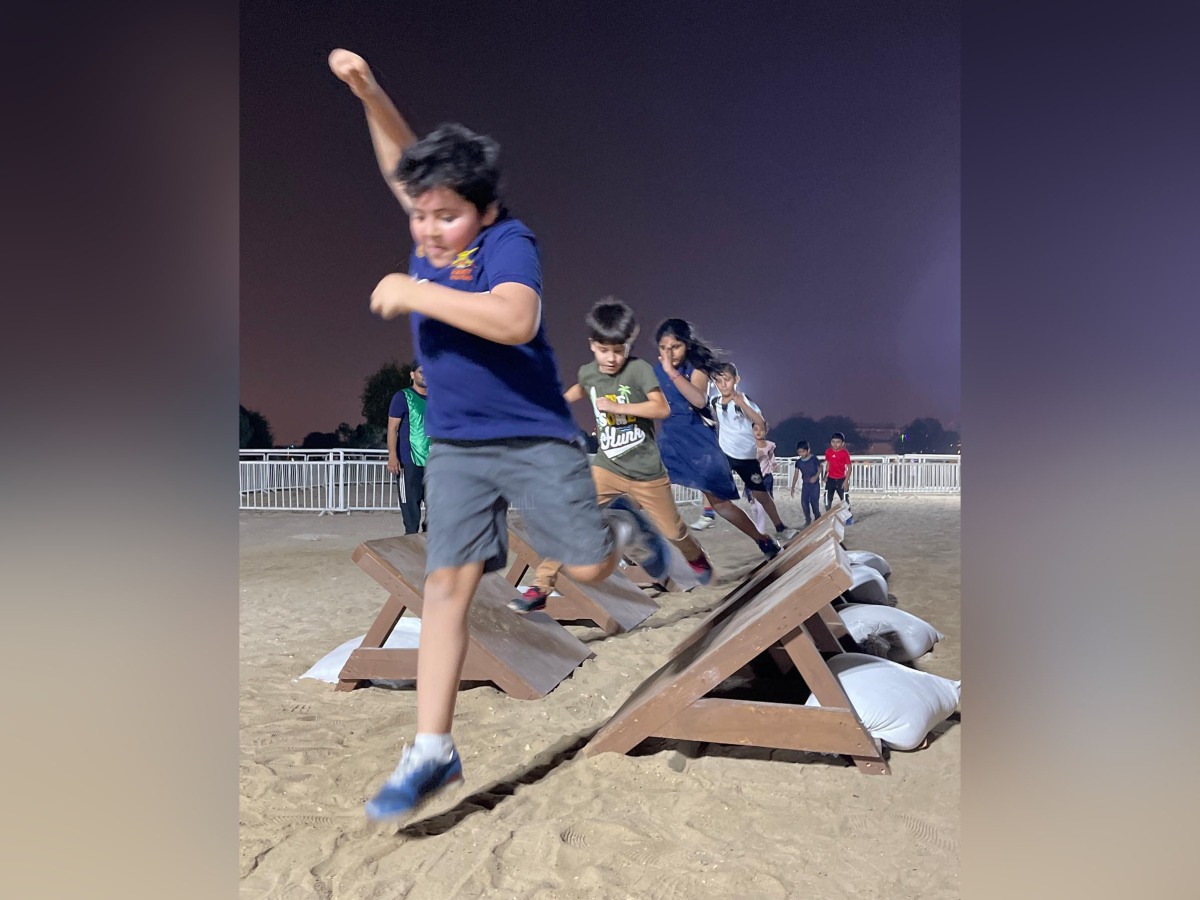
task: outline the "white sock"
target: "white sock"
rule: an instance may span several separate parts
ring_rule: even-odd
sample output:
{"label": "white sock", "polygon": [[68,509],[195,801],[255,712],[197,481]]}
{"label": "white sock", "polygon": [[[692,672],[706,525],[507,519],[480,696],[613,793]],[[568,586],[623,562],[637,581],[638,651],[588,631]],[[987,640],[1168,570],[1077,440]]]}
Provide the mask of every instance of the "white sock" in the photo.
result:
{"label": "white sock", "polygon": [[417,757],[425,759],[444,759],[449,757],[454,746],[451,734],[418,733],[415,737],[413,747],[413,752]]}

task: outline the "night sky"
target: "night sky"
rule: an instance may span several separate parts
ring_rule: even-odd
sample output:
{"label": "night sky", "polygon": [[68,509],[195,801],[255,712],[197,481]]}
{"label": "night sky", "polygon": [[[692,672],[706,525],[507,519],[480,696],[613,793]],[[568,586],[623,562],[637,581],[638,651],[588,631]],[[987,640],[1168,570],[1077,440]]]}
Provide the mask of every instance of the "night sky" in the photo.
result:
{"label": "night sky", "polygon": [[407,318],[384,322],[368,312],[369,292],[386,272],[406,269],[410,243],[406,218],[377,171],[360,102],[328,70],[326,56],[339,45],[362,54],[418,135],[445,121],[459,121],[500,141],[507,205],[540,239],[545,283],[544,316],[565,387],[589,358],[582,317],[594,301],[612,293],[634,307],[643,329],[634,353],[653,359],[653,327],[666,316],[686,317],[740,367],[744,389],[775,423],[791,415],[847,414],[860,423],[905,423],[923,415],[957,427],[960,410],[960,47],[958,6],[953,3],[800,3],[784,14],[767,13],[776,4],[662,3],[623,13],[621,4],[504,3],[243,3],[241,44],[241,403],[268,418],[278,444],[359,421],[363,379],[387,361],[412,358]]}

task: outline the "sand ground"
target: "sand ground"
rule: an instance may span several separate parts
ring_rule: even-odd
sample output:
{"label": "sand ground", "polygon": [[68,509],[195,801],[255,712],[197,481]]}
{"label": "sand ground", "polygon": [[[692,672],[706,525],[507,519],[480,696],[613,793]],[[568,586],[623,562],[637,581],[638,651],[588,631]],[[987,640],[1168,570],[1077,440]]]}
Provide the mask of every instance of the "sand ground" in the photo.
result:
{"label": "sand ground", "polygon": [[[460,692],[455,731],[468,784],[453,800],[432,805],[420,820],[404,828],[368,825],[361,806],[380,784],[416,725],[414,692],[373,687],[348,693],[298,675],[343,641],[366,632],[386,596],[349,558],[358,542],[403,533],[399,514],[242,513],[240,562],[241,896],[271,900],[509,898],[740,898],[959,898],[960,725],[957,716],[935,729],[927,749],[890,755],[891,776],[865,776],[841,759],[797,752],[649,740],[630,754],[583,758],[578,749],[758,557],[756,547],[723,522],[699,535],[722,576],[716,586],[658,597],[661,609],[634,632],[606,638],[598,628],[569,626],[597,654],[541,701],[513,700],[488,685]],[[881,553],[894,568],[889,588],[901,607],[935,625],[947,638],[916,667],[948,677],[960,678],[959,497],[855,497],[855,524],[847,530],[846,546]],[[786,521],[797,521],[798,505],[783,499],[779,505]]]}

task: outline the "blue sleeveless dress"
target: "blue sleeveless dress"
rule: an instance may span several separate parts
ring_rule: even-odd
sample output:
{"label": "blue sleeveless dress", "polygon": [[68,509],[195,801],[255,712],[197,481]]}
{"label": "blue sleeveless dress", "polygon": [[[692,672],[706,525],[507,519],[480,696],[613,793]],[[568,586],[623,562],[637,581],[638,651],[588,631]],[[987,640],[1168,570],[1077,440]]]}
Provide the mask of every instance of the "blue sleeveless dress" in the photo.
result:
{"label": "blue sleeveless dress", "polygon": [[[665,374],[661,364],[655,362],[654,372],[670,407],[670,417],[661,420],[658,437],[659,451],[672,483],[706,492],[719,500],[736,500],[738,495],[728,461],[719,446],[716,431],[704,423],[698,412]],[[679,373],[690,379],[694,367],[686,363]]]}

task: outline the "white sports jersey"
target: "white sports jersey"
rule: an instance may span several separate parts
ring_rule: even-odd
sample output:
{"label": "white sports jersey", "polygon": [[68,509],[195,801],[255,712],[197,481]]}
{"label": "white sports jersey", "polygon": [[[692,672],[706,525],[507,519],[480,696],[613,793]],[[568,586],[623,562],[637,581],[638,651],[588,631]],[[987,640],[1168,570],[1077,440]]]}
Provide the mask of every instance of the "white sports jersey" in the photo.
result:
{"label": "white sports jersey", "polygon": [[[721,450],[731,458],[757,460],[757,451],[756,442],[753,432],[753,420],[733,401],[724,407],[719,396],[710,401],[710,406],[718,423],[718,437]],[[761,415],[761,409],[746,396],[746,403]]]}

